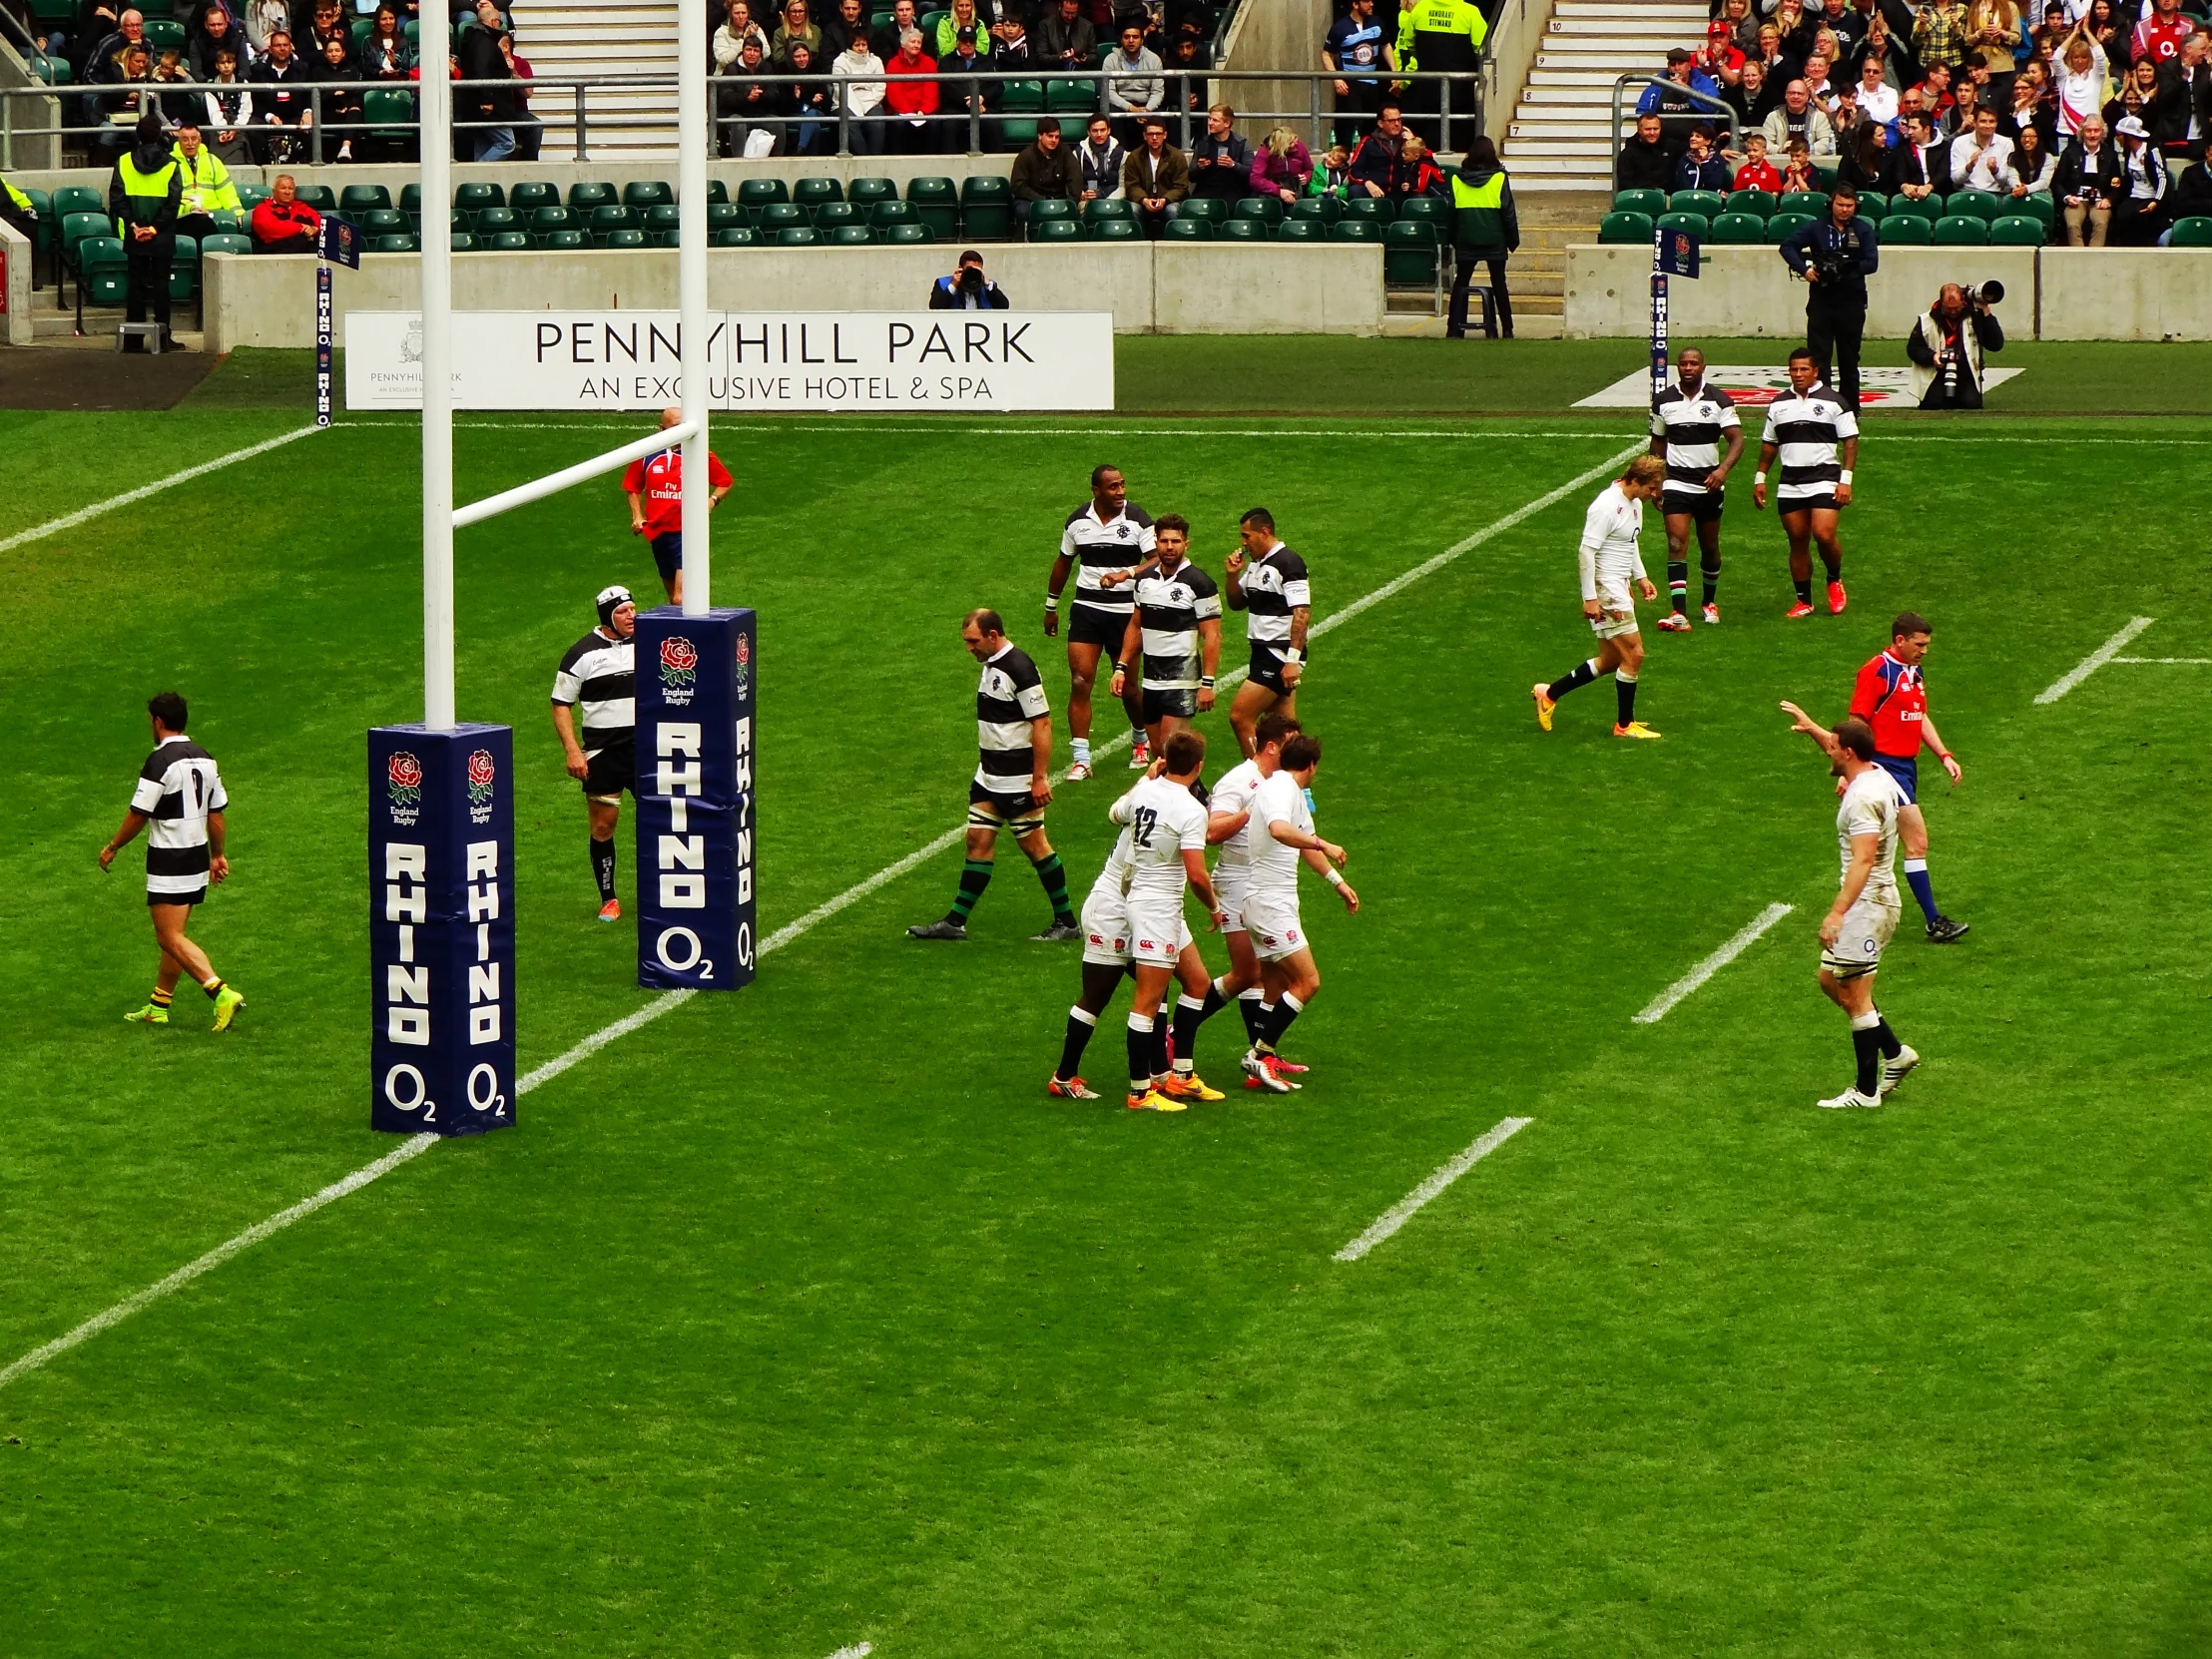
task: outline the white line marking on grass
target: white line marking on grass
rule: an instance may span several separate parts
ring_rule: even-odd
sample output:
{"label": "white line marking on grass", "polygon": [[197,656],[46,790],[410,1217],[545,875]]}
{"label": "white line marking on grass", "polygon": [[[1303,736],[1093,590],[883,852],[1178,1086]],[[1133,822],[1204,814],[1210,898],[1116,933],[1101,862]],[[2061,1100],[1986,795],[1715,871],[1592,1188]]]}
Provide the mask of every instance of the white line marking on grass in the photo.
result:
{"label": "white line marking on grass", "polygon": [[830,1655],[829,1659],[866,1659],[873,1651],[870,1643],[863,1641],[856,1644],[840,1648]]}
{"label": "white line marking on grass", "polygon": [[2166,657],[2162,658],[2120,656],[2109,659],[2110,663],[2121,665],[2186,665],[2203,666],[2212,665],[2212,658],[2194,658]]}
{"label": "white line marking on grass", "polygon": [[1,1387],[176,1291],[254,1245],[377,1179],[385,1173],[429,1150],[439,1137],[422,1135],[408,1137],[389,1153],[305,1199],[233,1237],[155,1284],[127,1298],[63,1336],[35,1349],[0,1371]]}
{"label": "white line marking on grass", "polygon": [[[235,1237],[161,1282],[131,1296],[63,1338],[30,1353],[0,1373],[0,1386],[177,1290],[224,1261],[433,1146],[440,1137],[420,1136],[301,1203]],[[1309,637],[1326,633],[1576,491],[1646,448],[1642,439],[1543,496],[1506,515],[1313,626]],[[761,956],[792,943],[812,929],[960,841],[966,832],[964,824],[949,830],[769,935],[757,948]],[[517,1098],[561,1074],[623,1036],[640,1029],[697,996],[695,989],[670,990],[524,1075],[517,1083]],[[1094,746],[1094,759],[1115,753],[1130,742],[1123,732]],[[1229,692],[1248,676],[1240,667],[1219,677],[1219,690]],[[1500,1140],[1530,1121],[1509,1119]],[[1469,1164],[1489,1149],[1480,1142],[1465,1156]],[[1054,776],[1054,784],[1065,783],[1065,772]]]}
{"label": "white line marking on grass", "polygon": [[1348,1263],[1358,1261],[1400,1229],[1416,1213],[1474,1165],[1534,1120],[1522,1117],[1506,1117],[1431,1174],[1398,1203],[1382,1214],[1370,1228],[1333,1256],[1335,1261]]}
{"label": "white line marking on grass", "polygon": [[206,461],[0,540],[0,553],[72,528],[196,478],[309,436],[321,428],[310,425]]}
{"label": "white line marking on grass", "polygon": [[[946,433],[1030,437],[1079,431],[1088,436],[1147,437],[1192,437],[1342,438],[1341,427],[1307,430],[1204,428],[1195,433],[1184,423],[1128,428],[1041,425],[1019,428],[996,428],[951,424],[865,425],[853,424],[792,424],[753,418],[740,425],[725,424],[717,428],[718,435],[757,429],[763,433],[824,432]],[[1394,429],[1362,432],[1363,438],[1483,440],[1500,439],[1549,441],[1561,439],[1610,440],[1622,434],[1607,430],[1555,431],[1499,429],[1448,430]],[[617,421],[611,416],[599,421],[536,422],[455,422],[458,429],[477,431],[549,430],[605,432]],[[354,420],[347,426],[406,426],[404,421]]]}
{"label": "white line marking on grass", "polygon": [[1635,1023],[1656,1023],[1681,1002],[1696,991],[1791,911],[1794,906],[1776,901],[1768,905],[1753,920],[1632,1018]]}
{"label": "white line marking on grass", "polygon": [[2155,619],[2136,616],[2100,647],[2034,699],[2035,705],[2047,705],[2064,697],[2100,668],[2114,659],[2123,648],[2153,624]]}

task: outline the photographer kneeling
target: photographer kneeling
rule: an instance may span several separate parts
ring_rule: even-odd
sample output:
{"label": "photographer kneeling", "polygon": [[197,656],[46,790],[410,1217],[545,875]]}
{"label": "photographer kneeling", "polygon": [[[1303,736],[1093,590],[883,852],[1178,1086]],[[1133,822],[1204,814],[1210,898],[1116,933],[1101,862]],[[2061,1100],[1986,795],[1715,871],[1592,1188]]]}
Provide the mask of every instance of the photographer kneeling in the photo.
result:
{"label": "photographer kneeling", "polygon": [[1989,306],[2002,298],[2002,285],[1991,282],[1970,298],[1959,284],[1944,284],[1931,310],[1919,317],[1907,343],[1913,385],[1923,409],[1977,409],[1983,406],[1983,353],[2001,351],[2004,342],[2002,329]]}
{"label": "photographer kneeling", "polygon": [[[1784,240],[1778,251],[1794,273],[1808,281],[1807,342],[1823,382],[1835,388],[1844,407],[1857,411],[1860,400],[1860,360],[1868,303],[1866,277],[1879,268],[1879,240],[1872,226],[1857,218],[1858,194],[1853,186],[1840,182],[1831,194],[1829,217],[1800,229]],[[1840,380],[1830,378],[1832,353],[1837,360]]]}
{"label": "photographer kneeling", "polygon": [[929,294],[928,308],[1010,309],[1010,301],[996,283],[984,276],[982,255],[970,249],[960,254],[956,273],[936,279]]}

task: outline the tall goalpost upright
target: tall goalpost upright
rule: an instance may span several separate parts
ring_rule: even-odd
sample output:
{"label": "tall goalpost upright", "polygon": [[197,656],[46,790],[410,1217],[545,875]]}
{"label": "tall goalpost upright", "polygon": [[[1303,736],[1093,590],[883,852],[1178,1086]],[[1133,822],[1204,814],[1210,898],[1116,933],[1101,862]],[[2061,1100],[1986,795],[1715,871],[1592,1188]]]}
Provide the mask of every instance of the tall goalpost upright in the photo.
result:
{"label": "tall goalpost upright", "polygon": [[[454,531],[681,444],[685,605],[641,613],[637,630],[639,982],[727,990],[749,982],[753,973],[752,753],[756,621],[752,611],[711,607],[708,455],[710,332],[706,215],[708,142],[706,0],[679,0],[680,425],[455,510],[452,477],[452,254],[448,236],[427,234],[421,245],[422,380],[423,720],[368,732],[368,862],[372,993],[371,1124],[378,1131],[477,1134],[515,1122],[513,808],[515,781],[512,728],[458,719],[455,683]],[[449,32],[426,28],[420,41],[420,188],[431,223],[451,198],[452,100]]]}

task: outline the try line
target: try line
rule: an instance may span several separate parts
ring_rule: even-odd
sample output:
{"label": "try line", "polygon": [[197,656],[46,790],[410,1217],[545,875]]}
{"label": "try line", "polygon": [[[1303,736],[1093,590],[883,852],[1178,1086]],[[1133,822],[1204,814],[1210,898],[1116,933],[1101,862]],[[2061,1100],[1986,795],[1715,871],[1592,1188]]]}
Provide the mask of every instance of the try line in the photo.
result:
{"label": "try line", "polygon": [[1633,1016],[1633,1023],[1654,1024],[1701,987],[1794,909],[1789,903],[1775,902],[1765,907],[1757,916],[1687,974],[1670,986],[1642,1010]]}
{"label": "try line", "polygon": [[[412,1136],[397,1148],[306,1199],[250,1228],[169,1275],[0,1370],[0,1388],[173,1293],[247,1249],[365,1186],[437,1144],[439,1136]],[[1600,478],[1646,447],[1642,440],[1479,530],[1397,578],[1312,626],[1309,637],[1323,634]],[[791,944],[818,925],[965,838],[964,822],[784,926],[762,941],[756,953],[762,956]],[[699,994],[689,988],[666,992],[524,1075],[517,1083],[517,1098],[549,1082],[616,1040],[651,1023]],[[1129,743],[1127,732],[1094,748],[1094,755],[1108,754]],[[1220,676],[1219,689],[1229,690],[1246,678],[1243,669]],[[273,442],[228,459],[276,446]],[[277,442],[316,430],[310,426]]]}
{"label": "try line", "polygon": [[2037,706],[2050,704],[2064,697],[2102,667],[2113,661],[2124,648],[2153,624],[2155,619],[2137,616],[2129,621],[2101,646],[2036,697],[2034,701]]}
{"label": "try line", "polygon": [[1384,1213],[1362,1234],[1334,1255],[1334,1261],[1354,1263],[1395,1234],[1419,1210],[1447,1188],[1475,1164],[1534,1120],[1524,1117],[1506,1117],[1422,1181],[1414,1190]]}

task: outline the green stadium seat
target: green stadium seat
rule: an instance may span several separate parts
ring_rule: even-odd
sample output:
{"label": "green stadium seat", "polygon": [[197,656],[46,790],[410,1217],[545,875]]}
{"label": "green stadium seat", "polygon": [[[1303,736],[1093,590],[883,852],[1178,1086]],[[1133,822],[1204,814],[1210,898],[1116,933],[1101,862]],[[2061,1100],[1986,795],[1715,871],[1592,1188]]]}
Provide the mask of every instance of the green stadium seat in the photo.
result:
{"label": "green stadium seat", "polygon": [[1365,219],[1350,217],[1328,228],[1328,241],[1379,243],[1384,241],[1384,232],[1395,228],[1394,222],[1387,226]]}
{"label": "green stadium seat", "polygon": [[488,237],[520,229],[520,222],[514,210],[507,207],[494,205],[480,209],[474,214],[472,222],[474,233],[480,237]]}
{"label": "green stadium seat", "polygon": [[390,207],[372,207],[352,218],[364,235],[375,236],[394,234],[408,234],[412,229],[406,215]]}
{"label": "green stadium seat", "polygon": [[543,239],[555,233],[576,229],[573,215],[568,207],[557,205],[544,205],[529,211],[526,222],[531,233],[543,243]]}
{"label": "green stadium seat", "polygon": [[1880,236],[1885,244],[1893,246],[1930,246],[1934,241],[1934,222],[1918,213],[1894,211],[1882,222]]}
{"label": "green stadium seat", "polygon": [[1360,196],[1346,199],[1344,203],[1344,215],[1346,219],[1363,218],[1385,224],[1393,222],[1396,215],[1395,205],[1387,199],[1379,199]]}
{"label": "green stadium seat", "polygon": [[1974,191],[1959,191],[1947,198],[1944,204],[1946,216],[1972,216],[1987,223],[2007,213],[2007,199],[1990,193]]}
{"label": "green stadium seat", "polygon": [[1754,214],[1730,211],[1719,215],[1711,221],[1707,240],[1716,246],[1756,246],[1765,242],[1766,220]]}
{"label": "green stadium seat", "polygon": [[373,210],[391,210],[392,205],[388,189],[381,185],[349,185],[344,187],[339,197],[338,211],[343,216],[364,215]]}
{"label": "green stadium seat", "polygon": [[969,240],[1003,242],[1011,236],[1012,198],[1008,180],[994,175],[972,175],[963,182],[960,192],[960,210],[963,235]]}
{"label": "green stadium seat", "polygon": [[203,259],[217,254],[228,255],[251,256],[254,251],[254,244],[249,236],[225,233],[214,235],[201,239],[200,246]]}
{"label": "green stadium seat", "polygon": [[1694,213],[1679,213],[1671,212],[1659,217],[1655,223],[1656,230],[1662,233],[1686,233],[1703,240],[1710,236],[1710,221],[1706,215]]}
{"label": "green stadium seat", "polygon": [[879,177],[851,179],[846,185],[844,196],[846,200],[865,210],[871,210],[875,204],[886,201],[895,201],[899,195],[895,181]]}
{"label": "green stadium seat", "polygon": [[608,233],[602,246],[609,249],[643,249],[649,245],[644,231],[634,228],[619,228]]}
{"label": "green stadium seat", "polygon": [[373,27],[374,21],[372,16],[353,19],[350,24],[351,37],[356,49],[365,43]]}
{"label": "green stadium seat", "polygon": [[1439,227],[1439,241],[1447,240],[1452,221],[1453,211],[1451,204],[1441,198],[1421,196],[1408,198],[1398,203],[1393,224],[1413,220],[1428,220]]}
{"label": "green stadium seat", "polygon": [[535,239],[537,248],[546,251],[580,251],[588,249],[591,245],[588,236],[581,229],[565,228],[555,230]]}
{"label": "green stadium seat", "polygon": [[581,217],[602,206],[619,204],[620,195],[613,183],[602,181],[581,181],[570,186],[567,195],[567,206]]}
{"label": "green stadium seat", "polygon": [[[682,208],[674,201],[647,205],[642,211],[642,226],[650,246],[673,248],[680,246],[682,214]],[[631,212],[641,212],[632,206]]]}
{"label": "green stadium seat", "polygon": [[874,238],[872,230],[864,224],[847,223],[835,227],[830,233],[831,243],[836,246],[860,246],[872,244]]}
{"label": "green stadium seat", "polygon": [[1286,218],[1282,223],[1274,228],[1274,240],[1288,242],[1319,242],[1328,240],[1331,227],[1321,221],[1312,219]]}
{"label": "green stadium seat", "polygon": [[1719,193],[1702,190],[1675,191],[1669,198],[1668,211],[1674,213],[1697,214],[1709,220],[1728,210],[1727,199]]}
{"label": "green stadium seat", "polygon": [[[785,247],[811,247],[820,244],[820,233],[810,226],[801,224],[783,226],[774,233],[773,240],[777,245]],[[768,239],[764,226],[764,240]],[[783,207],[790,204],[778,204]]]}
{"label": "green stadium seat", "polygon": [[[776,240],[784,230],[806,226],[808,222],[806,210],[788,201],[779,200],[764,203],[755,217],[756,226],[762,231],[765,240]],[[782,181],[773,181],[781,186]]]}
{"label": "green stadium seat", "polygon": [[716,231],[712,240],[712,246],[719,249],[756,246],[757,233],[748,225],[726,225]]}
{"label": "green stadium seat", "polygon": [[1727,197],[1725,211],[1730,214],[1749,215],[1764,221],[1778,211],[1778,200],[1774,193],[1756,189],[1734,191]]}
{"label": "green stadium seat", "polygon": [[904,222],[891,224],[886,231],[878,223],[876,240],[894,245],[927,245],[935,240],[927,226],[919,223]]}
{"label": "green stadium seat", "polygon": [[664,181],[630,181],[624,185],[621,197],[623,204],[642,214],[653,207],[677,201],[672,187]]}
{"label": "green stadium seat", "polygon": [[711,202],[707,205],[706,216],[710,237],[731,226],[745,223],[743,211],[736,204],[726,202]]}
{"label": "green stadium seat", "polygon": [[1654,217],[1642,211],[1621,210],[1605,215],[1600,224],[1598,240],[1600,244],[1651,244],[1654,234]]}
{"label": "green stadium seat", "polygon": [[[452,206],[473,216],[488,208],[505,208],[506,202],[500,187],[490,183],[464,183],[455,187]],[[403,210],[420,213],[420,186],[416,185],[403,188],[401,206]],[[411,192],[412,202],[405,199]]]}
{"label": "green stadium seat", "polygon": [[869,223],[879,230],[918,223],[918,218],[911,204],[894,200],[879,200],[872,204],[868,215]]}
{"label": "green stadium seat", "polygon": [[1099,82],[1087,79],[1054,79],[1046,83],[1046,108],[1049,113],[1060,116],[1086,115],[1100,108]]}
{"label": "green stadium seat", "polygon": [[1222,198],[1191,197],[1182,204],[1178,221],[1204,220],[1218,227],[1231,217],[1231,204]]}
{"label": "green stadium seat", "polygon": [[[772,206],[788,206],[792,204],[788,187],[784,180],[750,178],[740,182],[737,203],[746,211],[749,221],[757,227],[763,225],[765,210]],[[801,219],[806,218],[802,210]]]}
{"label": "green stadium seat", "polygon": [[1332,197],[1304,197],[1288,206],[1287,220],[1311,220],[1327,226],[1337,223],[1342,217],[1342,202]]}
{"label": "green stadium seat", "polygon": [[110,235],[84,238],[76,247],[79,302],[110,306],[123,304],[127,296],[127,262],[122,242]]}
{"label": "green stadium seat", "polygon": [[171,48],[182,50],[187,45],[187,32],[183,24],[170,20],[146,20],[143,25],[143,38],[157,58],[162,51]]}
{"label": "green stadium seat", "polygon": [[175,240],[169,286],[172,303],[190,303],[198,292],[201,250],[197,239],[179,235]]}
{"label": "green stadium seat", "polygon": [[1385,285],[1432,286],[1436,278],[1439,256],[1439,226],[1424,219],[1402,217],[1383,229]]}
{"label": "green stadium seat", "polygon": [[1770,245],[1779,245],[1804,227],[1816,222],[1814,216],[1802,213],[1779,212],[1767,221],[1764,241]]}
{"label": "green stadium seat", "polygon": [[473,235],[463,232],[451,232],[450,237],[450,251],[456,253],[468,253],[478,251],[476,240]]}
{"label": "green stadium seat", "polygon": [[2040,221],[2031,215],[2021,214],[2008,214],[1992,222],[1988,228],[1990,245],[2001,247],[2041,247],[2047,242],[2047,230]]}
{"label": "green stadium seat", "polygon": [[1224,222],[1217,228],[1219,240],[1265,242],[1269,240],[1269,222],[1263,218],[1255,217],[1238,217]]}
{"label": "green stadium seat", "polygon": [[824,202],[812,208],[813,222],[819,230],[833,231],[839,228],[866,222],[866,213],[851,203],[839,200]]}
{"label": "green stadium seat", "polygon": [[2029,196],[2016,200],[2008,211],[2017,214],[2023,213],[2038,219],[2048,233],[2054,229],[2056,224],[2056,211],[2053,203],[2047,194]]}
{"label": "green stadium seat", "polygon": [[1987,246],[1989,239],[1989,226],[1987,222],[1972,214],[1952,214],[1939,219],[1935,225],[1934,244],[1941,246]]}
{"label": "green stadium seat", "polygon": [[2178,221],[2174,224],[2168,246],[2172,248],[2191,249],[2212,248],[2212,217],[2192,216]]}
{"label": "green stadium seat", "polygon": [[1617,192],[1614,198],[1613,211],[1617,213],[1637,213],[1653,219],[1668,210],[1667,194],[1655,189],[1634,189]]}
{"label": "green stadium seat", "polygon": [[541,182],[526,182],[509,187],[505,204],[519,215],[526,216],[540,208],[560,205],[561,197],[557,186]]}
{"label": "green stadium seat", "polygon": [[909,181],[905,202],[913,210],[916,221],[928,226],[934,239],[951,240],[959,234],[958,192],[954,180],[941,176],[918,176]]}
{"label": "green stadium seat", "polygon": [[1829,214],[1830,200],[1826,193],[1814,192],[1791,192],[1783,195],[1778,202],[1777,212],[1807,215],[1816,219],[1825,217]]}
{"label": "green stadium seat", "polygon": [[401,233],[383,235],[368,239],[368,252],[380,254],[413,254],[419,252],[418,240],[412,235]]}
{"label": "green stadium seat", "polygon": [[296,198],[321,213],[327,214],[335,212],[337,206],[334,193],[327,185],[304,185],[296,188]]}
{"label": "green stadium seat", "polygon": [[73,211],[63,215],[61,221],[61,246],[66,256],[73,258],[79,246],[90,239],[113,235],[113,223],[103,211]]}
{"label": "green stadium seat", "polygon": [[73,73],[69,60],[42,54],[34,58],[30,67],[39,80],[50,86],[64,86],[72,83]]}
{"label": "green stadium seat", "polygon": [[[630,209],[618,203],[602,202],[589,208],[584,219],[584,227],[598,246],[608,246],[607,238],[616,231],[637,229],[636,220]],[[573,202],[569,207],[572,215],[580,211]]]}
{"label": "green stadium seat", "polygon": [[986,143],[994,152],[1002,154],[1017,154],[1035,141],[1039,123],[1034,119],[1022,118],[1018,119],[999,119],[986,125]]}
{"label": "green stadium seat", "polygon": [[527,233],[513,230],[505,230],[490,234],[486,239],[486,246],[493,252],[516,252],[529,251],[533,245]]}
{"label": "green stadium seat", "polygon": [[371,85],[364,90],[362,107],[366,138],[372,145],[401,150],[416,143],[414,100],[411,90]]}
{"label": "green stadium seat", "polygon": [[1057,199],[1032,202],[1027,219],[1028,241],[1053,240],[1040,234],[1044,227],[1062,223],[1073,223],[1077,217],[1077,204]]}
{"label": "green stadium seat", "polygon": [[1168,222],[1165,228],[1164,235],[1167,240],[1180,241],[1209,241],[1214,239],[1216,226],[1209,220],[1179,217]]}
{"label": "green stadium seat", "polygon": [[1028,239],[1034,243],[1079,241],[1082,237],[1082,229],[1073,217],[1039,219],[1033,216],[1029,222]]}
{"label": "green stadium seat", "polygon": [[1128,200],[1099,198],[1082,205],[1081,216],[1087,225],[1094,225],[1102,221],[1112,219],[1127,220],[1133,218],[1134,208]]}
{"label": "green stadium seat", "polygon": [[1004,113],[1016,115],[1034,115],[1044,112],[1046,107],[1045,83],[1040,80],[1014,80],[1003,83],[1000,89],[1000,108]]}
{"label": "green stadium seat", "polygon": [[1272,228],[1286,219],[1286,208],[1278,196],[1257,196],[1237,199],[1233,211],[1233,218],[1259,221]]}
{"label": "green stadium seat", "polygon": [[717,178],[710,180],[708,190],[708,200],[710,204],[727,203],[731,201],[724,181]]}
{"label": "green stadium seat", "polygon": [[815,217],[819,224],[819,210],[827,204],[844,201],[843,191],[839,181],[833,178],[812,177],[794,181],[791,199]]}

